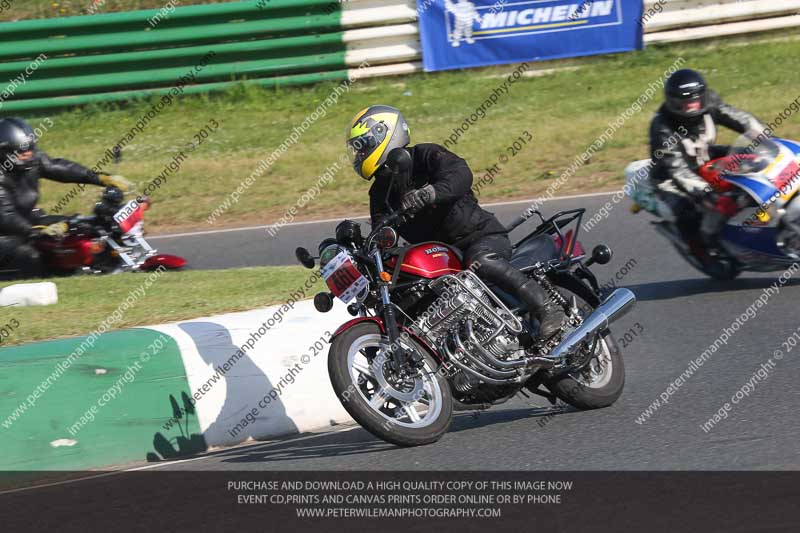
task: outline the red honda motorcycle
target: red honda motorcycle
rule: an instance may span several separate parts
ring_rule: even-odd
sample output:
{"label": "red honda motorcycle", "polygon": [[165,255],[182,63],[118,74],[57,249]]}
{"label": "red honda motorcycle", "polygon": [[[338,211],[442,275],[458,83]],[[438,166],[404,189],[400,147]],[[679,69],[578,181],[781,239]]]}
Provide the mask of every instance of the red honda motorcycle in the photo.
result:
{"label": "red honda motorcycle", "polygon": [[[63,237],[53,237],[42,234],[34,238],[34,245],[39,251],[49,274],[59,276],[75,274],[81,272],[95,274],[143,271],[151,271],[161,267],[169,269],[181,269],[187,264],[186,260],[177,256],[157,253],[144,238],[144,214],[151,204],[149,197],[142,196],[126,201],[123,191],[113,187],[104,189],[101,200],[95,204],[93,215],[65,217],[68,230]],[[20,277],[23,273],[8,270],[0,272],[3,278]]]}
{"label": "red honda motorcycle", "polygon": [[[636,303],[632,291],[619,288],[602,302],[597,281],[589,266],[609,263],[612,250],[599,244],[588,259],[576,237],[584,208],[557,213],[548,220],[535,210],[541,224],[515,245],[511,264],[541,284],[552,300],[562,306],[566,317],[561,332],[545,340],[538,337],[538,321],[514,297],[486,284],[463,264],[459,250],[437,241],[399,247],[396,227],[407,215],[397,212],[374,224],[370,234],[363,238],[358,223],[343,220],[336,229],[336,237],[321,242],[317,258],[304,248],[297,248],[296,257],[307,268],[315,269],[315,259],[320,259],[321,273],[330,291],[317,294],[314,300],[317,311],[329,312],[336,297],[345,302],[354,318],[340,327],[331,337],[328,364],[331,383],[344,408],[361,426],[385,441],[406,447],[436,442],[447,430],[454,410],[484,409],[506,401],[524,389],[554,401],[558,398],[580,409],[602,408],[615,402],[624,387],[623,357],[608,327]],[[521,216],[508,230],[527,220]]]}

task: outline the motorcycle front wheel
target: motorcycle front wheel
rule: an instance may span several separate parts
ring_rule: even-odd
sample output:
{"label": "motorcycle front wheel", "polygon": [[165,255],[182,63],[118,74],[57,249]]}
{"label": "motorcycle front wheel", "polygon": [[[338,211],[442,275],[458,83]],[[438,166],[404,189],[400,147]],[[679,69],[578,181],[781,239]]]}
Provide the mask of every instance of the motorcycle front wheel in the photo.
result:
{"label": "motorcycle front wheel", "polygon": [[800,203],[796,197],[785,207],[786,212],[778,225],[776,237],[776,244],[780,250],[792,259],[797,260],[800,256],[800,226]]}
{"label": "motorcycle front wheel", "polygon": [[416,351],[423,357],[424,367],[410,376],[398,377],[389,365],[391,356],[385,352],[388,347],[382,339],[379,327],[374,323],[362,323],[353,327],[334,339],[329,352],[328,363],[329,374],[334,391],[345,409],[361,426],[380,439],[401,446],[416,446],[432,443],[440,439],[446,432],[452,419],[453,401],[448,382],[433,357],[418,343],[410,339],[402,343],[403,349]]}

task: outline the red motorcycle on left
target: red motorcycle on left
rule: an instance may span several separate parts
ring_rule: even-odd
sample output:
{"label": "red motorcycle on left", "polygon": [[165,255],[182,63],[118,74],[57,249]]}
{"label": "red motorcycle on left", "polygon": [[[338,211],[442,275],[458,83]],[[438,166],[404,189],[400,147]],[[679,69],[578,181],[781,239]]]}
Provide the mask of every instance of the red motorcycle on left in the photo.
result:
{"label": "red motorcycle on left", "polygon": [[[187,263],[185,259],[173,255],[157,253],[144,238],[144,213],[149,209],[151,202],[147,196],[140,196],[126,201],[125,195],[119,188],[109,187],[104,190],[100,201],[96,203],[92,215],[67,217],[64,221],[68,228],[63,236],[55,237],[42,234],[34,238],[34,244],[42,256],[48,274],[59,276],[81,273],[98,274],[143,271],[150,271],[163,267],[171,270],[183,268]],[[12,270],[0,270],[0,277],[6,279],[24,276],[19,272]]]}

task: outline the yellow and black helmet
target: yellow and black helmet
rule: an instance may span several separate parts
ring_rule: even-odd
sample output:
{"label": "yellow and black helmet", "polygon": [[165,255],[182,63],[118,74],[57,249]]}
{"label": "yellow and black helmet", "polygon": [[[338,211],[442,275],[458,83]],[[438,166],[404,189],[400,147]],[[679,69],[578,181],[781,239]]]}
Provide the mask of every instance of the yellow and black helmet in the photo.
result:
{"label": "yellow and black helmet", "polygon": [[396,108],[384,105],[374,105],[360,111],[353,119],[347,133],[347,144],[354,170],[364,179],[368,180],[372,179],[380,167],[385,163],[388,153],[395,148],[407,146],[410,142],[410,129],[401,112]]}

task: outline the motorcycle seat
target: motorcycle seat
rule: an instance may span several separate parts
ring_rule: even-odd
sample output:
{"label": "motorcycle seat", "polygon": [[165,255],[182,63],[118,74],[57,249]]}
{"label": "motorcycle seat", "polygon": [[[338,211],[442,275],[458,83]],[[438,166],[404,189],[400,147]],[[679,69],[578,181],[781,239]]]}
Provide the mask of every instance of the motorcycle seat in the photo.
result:
{"label": "motorcycle seat", "polygon": [[552,237],[548,235],[540,235],[523,240],[514,250],[510,262],[512,266],[518,269],[522,269],[539,262],[544,262],[558,257],[559,251]]}

